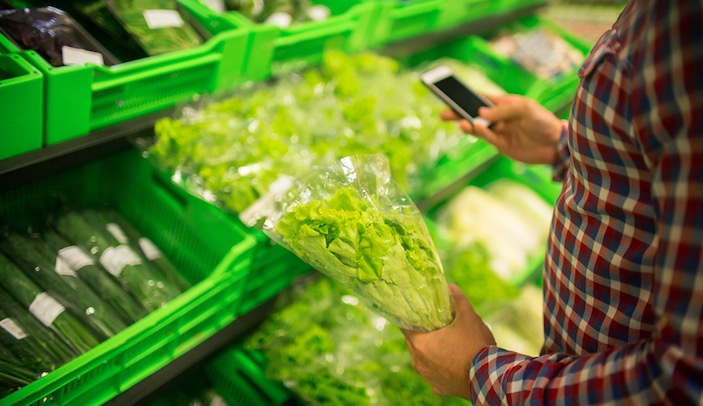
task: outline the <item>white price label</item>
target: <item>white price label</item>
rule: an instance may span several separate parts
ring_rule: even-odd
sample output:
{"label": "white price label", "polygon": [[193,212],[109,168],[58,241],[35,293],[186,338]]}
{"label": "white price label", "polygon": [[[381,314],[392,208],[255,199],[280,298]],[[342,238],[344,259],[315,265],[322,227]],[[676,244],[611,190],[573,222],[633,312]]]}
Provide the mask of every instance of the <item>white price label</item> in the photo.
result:
{"label": "white price label", "polygon": [[223,13],[227,11],[226,8],[225,4],[223,0],[201,0],[201,2],[209,7],[209,8],[217,13]]}
{"label": "white price label", "polygon": [[43,292],[37,295],[29,307],[29,311],[41,322],[47,327],[50,327],[56,318],[65,311],[64,307],[50,295],[45,292]]}
{"label": "white price label", "polygon": [[57,256],[54,270],[58,274],[64,276],[68,276],[77,277],[76,273],[71,267],[68,262],[61,257],[62,256]]}
{"label": "white price label", "polygon": [[111,247],[105,250],[100,257],[100,262],[107,271],[115,277],[119,276],[126,266],[132,266],[142,264],[141,260],[131,248],[125,245],[121,245],[116,247]]}
{"label": "white price label", "polygon": [[264,21],[267,23],[273,24],[282,28],[286,28],[290,26],[292,22],[292,17],[290,14],[283,12],[274,12]]}
{"label": "white price label", "polygon": [[78,48],[74,48],[69,46],[64,46],[61,48],[62,52],[62,60],[65,65],[80,65],[88,63],[103,66],[104,64],[103,55],[100,53]]}
{"label": "white price label", "polygon": [[24,332],[22,328],[16,324],[14,320],[10,318],[6,318],[0,321],[0,328],[1,328],[11,335],[17,340],[21,340],[29,336]]}
{"label": "white price label", "polygon": [[58,256],[62,258],[68,265],[72,269],[76,272],[86,266],[95,264],[94,259],[81,248],[77,246],[68,246],[58,251]]}
{"label": "white price label", "polygon": [[118,224],[112,223],[110,223],[106,225],[107,229],[119,243],[124,244],[128,243],[128,239],[126,235]]}
{"label": "white price label", "polygon": [[161,252],[151,240],[145,237],[139,239],[139,243],[140,247],[144,253],[148,260],[153,261],[163,256]]}
{"label": "white price label", "polygon": [[177,10],[171,10],[157,9],[155,10],[145,10],[143,14],[148,27],[152,29],[175,27],[180,27],[184,25],[184,22]]}

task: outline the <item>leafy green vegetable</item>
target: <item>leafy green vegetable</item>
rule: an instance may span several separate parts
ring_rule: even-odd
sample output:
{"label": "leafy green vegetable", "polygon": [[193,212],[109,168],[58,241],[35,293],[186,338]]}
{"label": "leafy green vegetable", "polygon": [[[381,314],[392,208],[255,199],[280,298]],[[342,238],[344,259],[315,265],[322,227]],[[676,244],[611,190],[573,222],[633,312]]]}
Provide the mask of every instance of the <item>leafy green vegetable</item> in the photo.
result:
{"label": "leafy green vegetable", "polygon": [[296,175],[308,171],[311,162],[323,165],[345,156],[364,154],[383,153],[389,158],[393,179],[412,195],[422,194],[423,178],[433,170],[441,157],[460,143],[470,143],[476,140],[460,132],[455,124],[441,121],[438,114],[446,107],[420,83],[418,72],[400,69],[398,61],[372,53],[347,54],[330,50],[323,55],[322,65],[281,77],[269,83],[246,86],[223,98],[207,98],[197,104],[184,107],[180,118],[164,118],[155,125],[156,142],[149,149],[150,154],[159,166],[174,174],[174,178],[189,190],[234,212],[240,213],[268,191],[270,186],[281,174]]}
{"label": "leafy green vegetable", "polygon": [[429,385],[413,370],[403,335],[385,320],[360,304],[359,298],[347,289],[325,276],[314,274],[295,283],[281,295],[274,311],[262,325],[245,339],[244,347],[264,354],[266,361],[266,374],[272,379],[280,381],[309,405],[398,405],[412,399],[412,404],[425,405],[468,405],[463,399],[437,396],[432,393]]}
{"label": "leafy green vegetable", "polygon": [[25,307],[39,320],[46,326],[50,328],[75,350],[81,353],[85,352],[99,344],[99,340],[92,334],[88,328],[79,321],[76,316],[62,306],[55,298],[43,291],[5,256],[0,253],[0,285],[11,294],[19,303]]}
{"label": "leafy green vegetable", "polygon": [[[176,0],[108,0],[107,4],[110,9],[119,19],[127,30],[139,42],[149,55],[155,55],[194,47],[200,45],[202,41],[198,34],[179,13]],[[176,16],[174,23],[163,25],[158,21],[156,26],[146,19],[149,12],[165,12],[170,14],[166,21],[172,21],[170,15]]]}
{"label": "leafy green vegetable", "polygon": [[452,305],[442,267],[420,217],[417,213],[403,210],[379,210],[378,203],[366,202],[353,187],[340,187],[334,194],[323,200],[314,200],[294,206],[274,225],[274,231],[281,235],[283,243],[302,259],[358,294],[372,307],[401,327],[422,330],[434,330],[446,326],[453,318]]}

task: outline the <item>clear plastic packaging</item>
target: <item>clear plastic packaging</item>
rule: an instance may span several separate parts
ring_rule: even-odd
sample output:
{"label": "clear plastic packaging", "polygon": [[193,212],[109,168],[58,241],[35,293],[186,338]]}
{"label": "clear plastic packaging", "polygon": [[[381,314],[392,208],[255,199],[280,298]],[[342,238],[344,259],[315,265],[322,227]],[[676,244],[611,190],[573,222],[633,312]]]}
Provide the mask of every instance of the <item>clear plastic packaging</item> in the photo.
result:
{"label": "clear plastic packaging", "polygon": [[364,303],[380,315],[401,328],[422,331],[432,331],[448,325],[454,318],[454,309],[441,262],[421,214],[410,198],[391,178],[388,160],[382,153],[343,157],[327,167],[314,168],[307,176],[299,178],[281,177],[273,184],[268,193],[239,215],[242,221],[249,226],[258,226],[271,238],[317,269],[356,293]]}

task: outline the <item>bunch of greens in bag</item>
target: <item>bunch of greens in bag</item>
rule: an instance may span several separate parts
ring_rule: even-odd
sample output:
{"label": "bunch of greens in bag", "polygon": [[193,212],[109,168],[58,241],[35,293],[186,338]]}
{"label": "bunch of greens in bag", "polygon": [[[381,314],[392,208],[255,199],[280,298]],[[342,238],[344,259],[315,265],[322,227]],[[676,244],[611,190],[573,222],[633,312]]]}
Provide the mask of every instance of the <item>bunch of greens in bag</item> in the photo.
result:
{"label": "bunch of greens in bag", "polygon": [[126,29],[141,45],[149,55],[156,55],[195,47],[201,44],[202,40],[194,28],[190,26],[179,11],[176,0],[106,0],[108,7]]}
{"label": "bunch of greens in bag", "polygon": [[161,119],[155,126],[156,142],[149,147],[149,153],[158,166],[173,174],[173,179],[195,194],[216,202],[230,211],[239,213],[266,192],[279,175],[305,173],[310,162],[324,164],[349,155],[382,153],[388,157],[392,174],[396,182],[412,196],[421,195],[426,184],[423,179],[431,174],[439,161],[462,145],[474,143],[476,139],[462,134],[455,124],[441,121],[440,112],[446,107],[421,84],[416,71],[402,69],[396,60],[373,53],[345,54],[339,51],[326,51],[321,66],[286,75],[270,83],[247,86],[224,98],[206,98],[182,108],[178,117]]}
{"label": "bunch of greens in bag", "polygon": [[389,406],[407,403],[410,398],[413,404],[444,406],[469,404],[465,400],[454,397],[440,397],[433,394],[430,387],[411,365],[411,358],[401,332],[361,303],[356,295],[324,275],[313,274],[298,280],[280,296],[273,313],[263,324],[245,338],[244,347],[252,356],[263,355],[266,375],[271,379],[279,381],[308,405],[382,405]]}
{"label": "bunch of greens in bag", "polygon": [[283,178],[275,183],[270,193],[255,203],[240,216],[246,224],[259,226],[272,238],[312,266],[353,291],[370,307],[396,325],[408,329],[429,331],[441,328],[449,324],[453,318],[453,307],[442,266],[421,214],[407,195],[391,179],[387,159],[381,155],[363,155],[342,158],[330,166],[315,170],[308,177],[300,179]]}

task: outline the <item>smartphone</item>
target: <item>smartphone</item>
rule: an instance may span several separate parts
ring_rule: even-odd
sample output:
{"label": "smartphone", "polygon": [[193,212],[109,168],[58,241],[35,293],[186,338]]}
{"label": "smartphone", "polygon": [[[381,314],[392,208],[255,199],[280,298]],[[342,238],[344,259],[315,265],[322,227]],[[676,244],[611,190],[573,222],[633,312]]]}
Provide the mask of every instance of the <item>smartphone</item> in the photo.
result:
{"label": "smartphone", "polygon": [[451,68],[447,66],[439,66],[421,74],[421,81],[434,93],[459,115],[473,124],[481,124],[490,127],[492,123],[478,117],[478,111],[481,106],[493,106],[493,103],[479,94],[473,91],[458,79]]}

